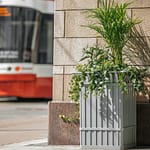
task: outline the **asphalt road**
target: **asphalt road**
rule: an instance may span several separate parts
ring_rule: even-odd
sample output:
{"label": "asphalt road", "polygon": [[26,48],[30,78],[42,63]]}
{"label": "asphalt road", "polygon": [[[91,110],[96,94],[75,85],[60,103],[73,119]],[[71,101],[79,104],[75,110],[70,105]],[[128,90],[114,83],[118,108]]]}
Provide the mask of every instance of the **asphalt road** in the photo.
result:
{"label": "asphalt road", "polygon": [[31,140],[43,138],[47,138],[48,134],[48,102],[36,101],[28,102],[24,102],[10,101],[8,102],[0,102],[0,146],[9,144],[21,142]]}

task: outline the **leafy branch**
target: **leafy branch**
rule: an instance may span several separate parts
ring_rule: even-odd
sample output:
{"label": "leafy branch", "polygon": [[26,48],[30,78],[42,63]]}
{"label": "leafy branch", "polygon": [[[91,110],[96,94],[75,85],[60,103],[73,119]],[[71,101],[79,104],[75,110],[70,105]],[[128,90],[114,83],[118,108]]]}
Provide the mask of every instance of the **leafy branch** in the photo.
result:
{"label": "leafy branch", "polygon": [[[137,92],[141,91],[144,93],[146,90],[144,84],[144,79],[146,71],[146,69],[142,68],[140,69],[136,67],[126,65],[124,63],[117,65],[114,64],[112,56],[110,53],[111,51],[108,49],[104,50],[98,47],[92,47],[84,49],[84,54],[81,60],[82,61],[86,60],[87,62],[84,64],[79,64],[76,68],[78,72],[78,74],[74,74],[70,83],[70,92],[69,90],[70,97],[73,101],[78,102],[79,102],[81,88],[83,87],[86,80],[88,81],[88,84],[86,84],[87,89],[86,92],[86,96],[87,96],[89,92],[97,92],[94,94],[101,94],[107,83],[116,82],[116,78],[123,93],[124,92],[128,92],[128,83],[132,83],[135,91]],[[115,81],[113,80],[114,78],[115,76]]]}

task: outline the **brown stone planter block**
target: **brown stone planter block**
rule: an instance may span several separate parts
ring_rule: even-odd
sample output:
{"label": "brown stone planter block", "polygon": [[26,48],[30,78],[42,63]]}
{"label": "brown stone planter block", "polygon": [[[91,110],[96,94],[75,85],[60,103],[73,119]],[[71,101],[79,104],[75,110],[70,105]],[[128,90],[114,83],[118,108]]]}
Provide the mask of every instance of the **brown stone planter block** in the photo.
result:
{"label": "brown stone planter block", "polygon": [[140,103],[138,104],[137,105],[137,145],[140,146],[150,146],[150,104],[148,103]]}
{"label": "brown stone planter block", "polygon": [[75,111],[76,111],[76,107],[74,103],[64,102],[49,102],[49,127],[48,140],[48,144],[51,145],[79,145],[80,141],[79,132],[79,125],[65,123],[61,118],[60,120],[59,116],[60,114],[64,114],[66,115],[73,116]]}

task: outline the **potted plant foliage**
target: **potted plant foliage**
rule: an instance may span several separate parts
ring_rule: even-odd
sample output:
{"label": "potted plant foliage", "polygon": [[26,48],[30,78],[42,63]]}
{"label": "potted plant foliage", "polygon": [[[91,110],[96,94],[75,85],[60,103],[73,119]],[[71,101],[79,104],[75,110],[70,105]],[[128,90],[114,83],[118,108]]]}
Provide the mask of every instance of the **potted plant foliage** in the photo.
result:
{"label": "potted plant foliage", "polygon": [[97,23],[88,25],[89,28],[94,30],[98,33],[100,38],[103,38],[106,43],[107,47],[101,47],[99,44],[94,47],[90,47],[84,48],[83,52],[83,56],[81,59],[84,63],[77,65],[77,69],[78,73],[73,75],[72,79],[70,83],[70,98],[78,104],[80,103],[80,143],[82,148],[98,148],[119,150],[126,147],[130,147],[135,146],[136,142],[136,107],[135,96],[134,92],[144,91],[144,78],[146,71],[144,68],[139,68],[134,66],[130,66],[125,63],[123,57],[123,48],[126,46],[131,35],[132,29],[135,25],[141,23],[136,19],[132,19],[127,16],[127,9],[130,3],[122,3],[120,4],[116,3],[112,0],[99,0],[99,8],[92,10],[88,11],[90,18],[96,20]]}

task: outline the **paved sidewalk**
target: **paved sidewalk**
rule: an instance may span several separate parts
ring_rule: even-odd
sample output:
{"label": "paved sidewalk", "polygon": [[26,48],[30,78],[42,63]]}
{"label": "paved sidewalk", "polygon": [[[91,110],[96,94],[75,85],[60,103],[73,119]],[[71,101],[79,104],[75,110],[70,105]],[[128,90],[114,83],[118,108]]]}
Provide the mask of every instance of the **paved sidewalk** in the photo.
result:
{"label": "paved sidewalk", "polygon": [[[81,147],[76,145],[74,146],[75,145],[67,146],[61,145],[57,146],[47,145],[47,139],[42,139],[38,140],[35,140],[24,142],[12,144],[3,146],[0,146],[0,150],[82,150],[79,148]],[[138,149],[140,148],[136,149],[136,148],[134,149],[128,149],[131,150],[150,150],[150,148],[144,148]]]}
{"label": "paved sidewalk", "polygon": [[57,146],[47,145],[47,139],[42,139],[38,140],[35,140],[24,142],[12,144],[3,146],[0,146],[0,150],[80,150],[80,146],[76,146],[70,145],[72,146],[61,145]]}

